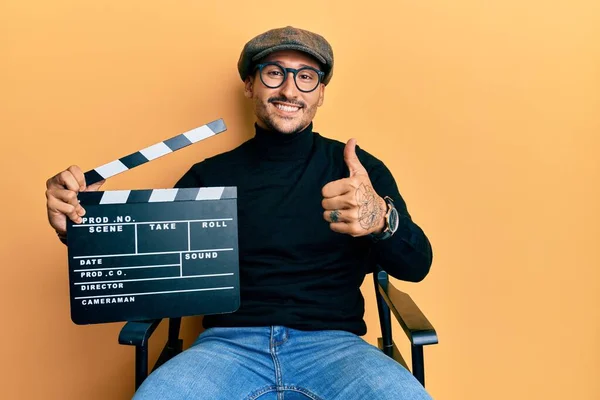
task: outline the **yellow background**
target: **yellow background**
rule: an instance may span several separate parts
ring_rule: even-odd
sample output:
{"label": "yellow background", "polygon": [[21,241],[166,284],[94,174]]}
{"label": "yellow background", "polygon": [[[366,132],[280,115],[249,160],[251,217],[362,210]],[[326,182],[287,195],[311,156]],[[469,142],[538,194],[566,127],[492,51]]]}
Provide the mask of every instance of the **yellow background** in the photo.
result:
{"label": "yellow background", "polygon": [[[320,32],[333,44],[337,68],[315,122],[317,132],[343,141],[356,136],[359,145],[384,160],[393,172],[412,214],[433,242],[435,258],[431,274],[420,284],[400,283],[400,288],[410,293],[438,329],[441,344],[425,349],[427,385],[435,399],[600,399],[599,217],[600,3],[596,0],[537,0],[373,1],[351,4],[347,1],[264,2],[150,1],[1,0],[0,23],[1,240],[2,307],[0,397],[7,399],[114,399],[131,397],[133,381],[133,349],[116,344],[120,324],[77,326],[70,321],[66,251],[45,221],[45,179],[74,163],[87,170],[217,118],[225,118],[228,132],[109,180],[104,189],[169,188],[192,163],[235,146],[251,136],[253,117],[235,69],[240,49],[249,38],[268,29],[289,24]],[[370,343],[379,335],[370,277],[366,284]],[[185,319],[186,347],[197,333],[198,319]],[[407,349],[400,330],[394,335]]]}

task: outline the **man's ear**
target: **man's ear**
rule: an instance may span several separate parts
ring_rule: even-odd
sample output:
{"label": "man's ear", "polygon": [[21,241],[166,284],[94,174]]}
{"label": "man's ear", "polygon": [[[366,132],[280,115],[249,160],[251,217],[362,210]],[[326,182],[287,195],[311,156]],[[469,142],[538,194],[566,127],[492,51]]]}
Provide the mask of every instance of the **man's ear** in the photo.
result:
{"label": "man's ear", "polygon": [[324,98],[325,86],[324,84],[320,84],[319,91],[319,99],[317,105],[318,107],[322,106],[324,102]]}
{"label": "man's ear", "polygon": [[251,76],[247,76],[245,80],[244,93],[245,97],[250,98],[254,97],[253,96],[254,77]]}

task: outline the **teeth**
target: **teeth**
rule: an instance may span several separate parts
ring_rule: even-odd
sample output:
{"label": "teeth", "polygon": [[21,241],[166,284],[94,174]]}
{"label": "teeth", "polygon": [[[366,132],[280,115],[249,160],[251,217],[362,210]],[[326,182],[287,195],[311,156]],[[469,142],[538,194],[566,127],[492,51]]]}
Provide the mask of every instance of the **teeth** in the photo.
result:
{"label": "teeth", "polygon": [[281,110],[287,112],[293,112],[299,110],[299,107],[289,106],[280,104],[276,104],[276,107]]}

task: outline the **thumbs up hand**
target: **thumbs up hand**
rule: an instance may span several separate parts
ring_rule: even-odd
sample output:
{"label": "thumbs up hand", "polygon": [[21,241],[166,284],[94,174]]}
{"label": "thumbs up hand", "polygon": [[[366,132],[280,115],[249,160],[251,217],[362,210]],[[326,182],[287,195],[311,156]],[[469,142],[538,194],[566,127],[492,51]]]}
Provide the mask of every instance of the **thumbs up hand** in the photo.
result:
{"label": "thumbs up hand", "polygon": [[356,155],[356,139],[350,139],[344,147],[344,160],[349,169],[350,176],[326,184],[322,189],[323,200],[322,205],[325,210],[323,214],[324,219],[330,223],[330,227],[333,231],[350,235],[354,237],[364,236],[373,233],[381,233],[384,228],[384,218],[386,207],[385,201],[373,190],[370,179],[366,170]]}

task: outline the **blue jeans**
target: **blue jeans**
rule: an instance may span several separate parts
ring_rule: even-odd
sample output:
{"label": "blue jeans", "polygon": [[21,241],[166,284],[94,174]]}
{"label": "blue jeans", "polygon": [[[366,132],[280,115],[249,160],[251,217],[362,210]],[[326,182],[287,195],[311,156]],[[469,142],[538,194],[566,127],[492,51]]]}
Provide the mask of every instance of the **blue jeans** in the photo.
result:
{"label": "blue jeans", "polygon": [[267,327],[237,328],[212,328],[203,332],[192,346],[160,367],[147,378],[134,396],[134,400],[157,399],[163,400],[180,399],[238,400],[319,400],[432,399],[416,379],[403,367],[358,336],[345,331],[301,331],[279,326]]}

